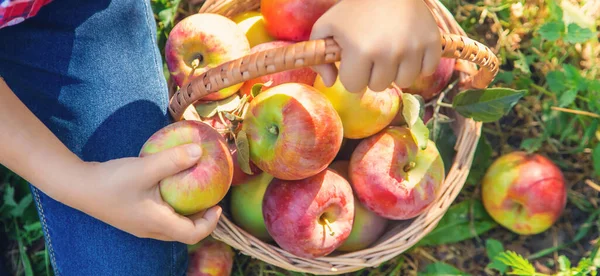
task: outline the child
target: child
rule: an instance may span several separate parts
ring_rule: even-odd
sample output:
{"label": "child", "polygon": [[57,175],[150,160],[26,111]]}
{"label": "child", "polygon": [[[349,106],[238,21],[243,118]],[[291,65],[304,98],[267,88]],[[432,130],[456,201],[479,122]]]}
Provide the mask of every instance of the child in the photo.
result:
{"label": "child", "polygon": [[[156,131],[170,123],[167,88],[163,75],[161,57],[157,48],[155,22],[149,1],[126,1],[36,0],[0,1],[0,77],[0,163],[29,181],[42,226],[50,260],[56,275],[184,275],[187,263],[186,244],[194,244],[212,232],[221,214],[219,206],[189,217],[178,216],[161,198],[157,185],[160,179],[192,166],[200,154],[198,146],[186,145],[143,158],[136,157],[144,141]],[[342,82],[352,92],[368,87],[380,91],[395,81],[400,87],[409,86],[419,74],[433,74],[441,55],[440,34],[434,18],[422,0],[344,0],[339,2],[318,20],[313,29],[312,39],[332,37],[343,47],[339,75]],[[330,86],[337,76],[337,71],[332,64],[314,67]],[[17,2],[27,3],[20,19],[5,11]]]}

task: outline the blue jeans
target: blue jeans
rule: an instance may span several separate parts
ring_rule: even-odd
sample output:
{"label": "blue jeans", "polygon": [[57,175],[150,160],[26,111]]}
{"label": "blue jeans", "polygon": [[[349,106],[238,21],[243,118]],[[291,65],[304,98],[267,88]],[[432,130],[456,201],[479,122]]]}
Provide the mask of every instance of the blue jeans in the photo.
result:
{"label": "blue jeans", "polygon": [[[156,42],[156,27],[149,1],[122,0],[114,1],[55,0],[33,17],[20,24],[0,30],[0,75],[27,106],[69,149],[86,161],[105,161],[117,158],[136,156],[146,139],[156,131],[171,122],[167,111],[168,92],[163,73],[161,57]],[[50,260],[56,275],[184,275],[187,265],[187,245],[180,243],[137,238],[56,201],[31,185],[31,189],[42,225]]]}

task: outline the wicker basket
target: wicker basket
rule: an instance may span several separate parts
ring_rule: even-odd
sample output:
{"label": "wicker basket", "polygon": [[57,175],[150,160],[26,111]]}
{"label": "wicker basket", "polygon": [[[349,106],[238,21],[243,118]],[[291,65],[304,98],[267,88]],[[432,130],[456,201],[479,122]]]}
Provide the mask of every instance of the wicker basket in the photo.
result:
{"label": "wicker basket", "polygon": [[[403,221],[393,221],[382,237],[368,248],[358,251],[341,254],[335,252],[327,256],[314,259],[301,258],[285,251],[275,244],[265,243],[249,234],[234,224],[225,212],[211,236],[232,246],[242,253],[287,270],[324,275],[331,275],[352,272],[368,267],[374,267],[395,257],[407,250],[433,230],[461,190],[469,172],[481,129],[481,123],[462,117],[451,110],[444,110],[445,114],[453,119],[452,128],[456,135],[455,157],[443,183],[439,195],[427,210],[414,219]],[[308,66],[339,61],[340,57],[340,49],[332,39],[299,42],[289,46],[252,54],[223,64],[208,71],[172,93],[169,110],[175,120],[196,120],[200,119],[193,105],[197,100],[208,94],[238,83],[268,74]],[[499,63],[498,59],[486,46],[468,38],[448,10],[438,0],[425,0],[444,33],[442,39],[443,56],[457,59],[456,70],[460,88],[486,88],[497,74]],[[260,0],[206,0],[199,12],[220,14],[230,18],[242,12],[259,9]],[[449,91],[445,97],[450,98],[459,90],[455,88]]]}

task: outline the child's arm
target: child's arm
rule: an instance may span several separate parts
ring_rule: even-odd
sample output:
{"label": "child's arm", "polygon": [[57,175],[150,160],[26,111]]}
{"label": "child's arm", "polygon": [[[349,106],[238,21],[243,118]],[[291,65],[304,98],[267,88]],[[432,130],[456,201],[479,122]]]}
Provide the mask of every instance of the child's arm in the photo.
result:
{"label": "child's arm", "polygon": [[[324,14],[315,24],[310,39],[317,39],[332,37],[342,47],[342,54],[339,71],[339,77],[346,89],[352,92],[356,92],[368,87],[375,91],[380,91],[390,86],[393,81],[401,88],[409,87],[420,74],[429,75],[434,73],[441,57],[441,38],[439,28],[431,12],[422,0],[341,0]],[[331,86],[334,82],[338,72],[335,66],[331,64],[315,66],[314,69],[322,76],[326,86]]]}
{"label": "child's arm", "polygon": [[[216,226],[221,211],[219,207],[212,208],[204,214],[197,214],[189,218],[178,215],[161,198],[157,184],[160,179],[192,166],[199,157],[192,157],[186,145],[143,158],[124,158],[101,163],[83,161],[74,154],[34,116],[9,88],[1,77],[0,79],[0,163],[16,173],[56,200],[139,237],[146,237],[169,241],[173,240],[193,244],[210,234]],[[192,149],[201,150],[195,144]]]}

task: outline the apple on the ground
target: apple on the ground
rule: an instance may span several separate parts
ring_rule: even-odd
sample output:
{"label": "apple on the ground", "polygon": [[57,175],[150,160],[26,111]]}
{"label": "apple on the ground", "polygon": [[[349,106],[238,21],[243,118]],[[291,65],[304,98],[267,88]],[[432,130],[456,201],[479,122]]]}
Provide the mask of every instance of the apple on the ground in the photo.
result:
{"label": "apple on the ground", "polygon": [[231,275],[235,253],[231,247],[225,243],[208,236],[197,244],[189,247],[189,259],[186,276],[227,276]]}
{"label": "apple on the ground", "polygon": [[268,232],[276,243],[283,249],[292,254],[306,258],[314,258],[328,255],[341,245],[347,238],[351,232],[354,218],[354,199],[350,185],[347,180],[331,169],[327,168],[314,175],[300,180],[288,181],[274,178],[265,192],[263,203],[263,214]]}
{"label": "apple on the ground", "polygon": [[190,215],[207,209],[215,205],[224,198],[229,189],[233,174],[233,161],[225,139],[214,129],[208,125],[199,121],[185,120],[167,125],[153,134],[141,148],[139,156],[143,157],[183,144],[195,143],[201,146],[202,152],[197,164],[174,175],[168,177],[160,181],[159,188],[162,198],[179,213],[183,215]]}
{"label": "apple on the ground", "polygon": [[265,26],[270,35],[279,40],[298,41],[304,41],[309,39],[313,27],[316,21],[339,0],[261,0],[260,5],[260,10],[265,22]]}
{"label": "apple on the ground", "polygon": [[250,160],[260,169],[281,180],[298,180],[314,175],[327,167],[334,159],[340,149],[343,137],[343,129],[341,119],[327,98],[312,86],[296,83],[286,83],[271,88],[259,94],[249,105],[242,128],[247,135],[250,153]]}
{"label": "apple on the ground", "polygon": [[253,47],[259,44],[275,40],[271,35],[267,32],[262,14],[260,12],[252,10],[240,13],[231,19],[243,30],[248,40],[250,47]]}
{"label": "apple on the ground", "polygon": [[[337,248],[338,251],[351,252],[361,250],[373,244],[381,235],[386,228],[388,220],[370,211],[363,206],[356,197],[354,200],[354,207],[355,213],[352,230],[350,234],[343,244]],[[349,165],[349,161],[345,160],[340,160],[332,163],[329,167],[337,172],[348,181],[349,179],[348,171]]]}
{"label": "apple on the ground", "polygon": [[[180,21],[175,25],[170,33],[165,46],[165,59],[169,71],[178,86],[182,86],[192,79],[212,68],[231,60],[245,56],[250,52],[249,42],[241,28],[232,20],[219,14],[209,13],[198,13],[189,16]],[[201,99],[206,101],[224,99],[236,93],[243,83],[239,83],[210,94]]]}
{"label": "apple on the ground", "polygon": [[523,235],[537,234],[546,231],[556,222],[564,210],[566,204],[567,190],[564,177],[559,167],[546,157],[536,153],[529,154],[522,151],[516,151],[503,155],[494,161],[487,171],[482,180],[482,201],[485,208],[492,218],[501,225],[515,233]]}
{"label": "apple on the ground", "polygon": [[[258,83],[266,84],[262,87],[262,91],[265,91],[272,87],[285,83],[301,83],[313,86],[317,73],[308,67],[302,67],[304,68],[293,69],[271,74],[245,81],[240,90],[240,95],[247,95],[251,101],[252,99],[251,90],[254,85]],[[277,41],[273,41],[260,44],[251,48],[251,53],[254,53],[270,49],[287,46],[293,44],[292,42],[279,40]]]}
{"label": "apple on the ground", "polygon": [[364,206],[371,211],[383,217],[394,220],[412,219],[422,213],[430,206],[437,196],[445,176],[444,164],[437,148],[433,141],[429,140],[425,149],[419,148],[411,130],[406,127],[388,127],[382,131],[361,141],[351,156],[349,168],[350,182],[356,195]]}
{"label": "apple on the ground", "polygon": [[390,124],[398,112],[400,107],[401,98],[399,90],[391,86],[385,90],[377,92],[367,88],[362,91],[355,93],[347,91],[338,77],[334,85],[330,87],[325,86],[321,77],[318,75],[313,85],[328,98],[338,113],[343,123],[344,137],[352,139],[359,139],[371,136],[380,131]]}
{"label": "apple on the ground", "polygon": [[252,235],[265,242],[273,241],[266,228],[262,210],[262,204],[265,192],[273,177],[267,173],[262,172],[254,176],[250,177],[246,179],[238,185],[231,188],[231,197],[230,201],[231,215],[234,222],[243,229]]}

